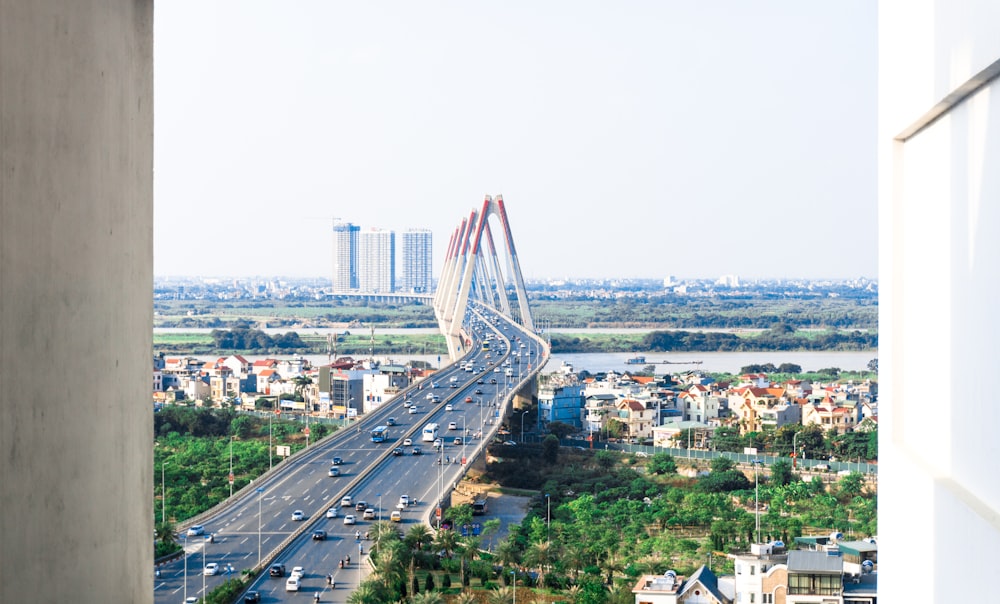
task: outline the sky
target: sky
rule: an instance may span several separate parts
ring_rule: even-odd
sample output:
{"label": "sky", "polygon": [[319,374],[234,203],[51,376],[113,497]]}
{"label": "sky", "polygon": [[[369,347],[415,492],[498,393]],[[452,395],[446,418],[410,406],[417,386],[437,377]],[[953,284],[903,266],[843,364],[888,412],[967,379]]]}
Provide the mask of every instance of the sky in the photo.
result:
{"label": "sky", "polygon": [[876,3],[869,0],[563,1],[336,2],[331,0],[169,0],[155,5],[155,184],[154,271],[157,276],[322,277],[332,274],[331,226],[335,218],[369,228],[433,230],[436,276],[452,233],[486,195],[503,195],[522,272],[527,279],[618,278],[849,278],[877,276],[876,171]]}

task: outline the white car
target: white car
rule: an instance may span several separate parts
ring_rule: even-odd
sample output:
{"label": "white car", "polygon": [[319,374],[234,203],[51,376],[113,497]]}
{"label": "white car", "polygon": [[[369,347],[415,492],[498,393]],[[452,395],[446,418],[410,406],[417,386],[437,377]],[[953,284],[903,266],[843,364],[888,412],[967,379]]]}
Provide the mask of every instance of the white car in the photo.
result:
{"label": "white car", "polygon": [[203,535],[205,531],[203,525],[192,525],[187,531],[187,536],[196,536]]}
{"label": "white car", "polygon": [[343,523],[345,524],[343,525],[355,525],[356,523],[356,516],[352,514],[348,514],[350,515],[345,515]]}
{"label": "white car", "polygon": [[418,413],[417,407],[415,406],[413,406],[408,409],[408,413],[410,414],[414,414]]}
{"label": "white car", "polygon": [[453,405],[451,404],[447,404],[445,408],[446,411],[453,411],[454,409]]}
{"label": "white car", "polygon": [[289,577],[286,582],[286,591],[295,591],[295,592],[299,591],[300,585],[300,579],[297,577]]}
{"label": "white car", "polygon": [[295,566],[292,570],[290,577],[300,579],[304,577],[304,567],[300,566]]}
{"label": "white car", "polygon": [[450,430],[454,430],[457,429],[457,422],[450,422],[448,426],[449,431]]}
{"label": "white car", "polygon": [[326,518],[336,518],[337,516],[337,509],[334,507],[332,507],[327,510],[326,514]]}
{"label": "white car", "polygon": [[305,519],[304,512],[300,510],[297,510],[293,512],[292,516],[292,520],[295,521],[301,521]]}
{"label": "white car", "polygon": [[351,496],[346,496],[342,498],[340,505],[343,507],[351,507],[353,504],[353,500]]}
{"label": "white car", "polygon": [[363,519],[367,520],[371,520],[375,519],[376,515],[376,511],[372,508],[366,508],[363,513]]}
{"label": "white car", "polygon": [[409,505],[409,499],[408,495],[401,495],[399,498],[399,505],[403,506],[403,508],[404,508]]}
{"label": "white car", "polygon": [[219,574],[219,563],[209,563],[205,565],[203,570],[203,574],[207,576],[213,576]]}
{"label": "white car", "polygon": [[412,439],[408,438],[405,438],[403,442],[403,446],[412,446]]}

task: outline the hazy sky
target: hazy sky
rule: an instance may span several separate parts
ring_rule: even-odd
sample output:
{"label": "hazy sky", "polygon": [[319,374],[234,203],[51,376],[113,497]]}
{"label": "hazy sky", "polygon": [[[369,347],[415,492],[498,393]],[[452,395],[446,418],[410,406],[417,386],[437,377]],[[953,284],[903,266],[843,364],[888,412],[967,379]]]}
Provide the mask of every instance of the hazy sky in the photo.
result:
{"label": "hazy sky", "polygon": [[155,6],[155,275],[272,276],[330,276],[332,269],[330,226],[334,217],[367,227],[433,229],[436,275],[452,232],[486,194],[504,196],[524,277],[780,277],[876,277],[876,3],[870,0],[788,1],[622,1],[387,2],[167,0]]}

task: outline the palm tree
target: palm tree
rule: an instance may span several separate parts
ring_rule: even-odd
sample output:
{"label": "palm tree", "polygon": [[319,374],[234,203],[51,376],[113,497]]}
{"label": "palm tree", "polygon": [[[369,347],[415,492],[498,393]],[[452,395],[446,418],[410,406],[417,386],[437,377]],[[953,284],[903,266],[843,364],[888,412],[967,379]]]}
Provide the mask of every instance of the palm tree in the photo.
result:
{"label": "palm tree", "polygon": [[518,561],[520,556],[520,551],[515,541],[507,537],[499,542],[497,546],[497,554],[505,573],[508,566]]}
{"label": "palm tree", "polygon": [[347,600],[348,604],[381,604],[381,599],[380,586],[376,583],[372,581],[363,581],[357,589],[348,596]]}
{"label": "palm tree", "polygon": [[376,551],[374,570],[371,576],[373,580],[377,581],[388,591],[394,590],[405,578],[405,547],[400,541],[384,541]]}
{"label": "palm tree", "polygon": [[505,604],[512,602],[514,594],[513,587],[496,587],[487,597],[487,604]]}
{"label": "palm tree", "polygon": [[456,532],[453,530],[439,530],[434,539],[434,544],[436,548],[444,551],[446,555],[450,557],[453,551],[457,548],[458,542],[458,538]]}
{"label": "palm tree", "polygon": [[466,567],[466,562],[475,560],[479,555],[479,551],[480,539],[474,536],[470,536],[461,539],[458,549],[461,564],[460,571],[460,581],[465,587]]}
{"label": "palm tree", "polygon": [[432,536],[427,526],[421,523],[413,526],[407,533],[404,541],[411,550],[420,551],[424,549],[432,540]]}
{"label": "palm tree", "polygon": [[388,542],[399,542],[399,539],[396,527],[393,523],[386,521],[380,521],[373,524],[370,536],[380,547]]}
{"label": "palm tree", "polygon": [[553,549],[550,542],[544,541],[531,545],[525,553],[524,559],[526,564],[538,569],[538,585],[545,586],[544,579],[546,570],[552,559]]}
{"label": "palm tree", "polygon": [[411,604],[445,604],[443,596],[438,591],[426,591],[422,593],[416,594],[411,598]]}
{"label": "palm tree", "polygon": [[467,591],[463,591],[455,597],[450,604],[476,604],[477,598],[471,592]]}
{"label": "palm tree", "polygon": [[580,544],[574,543],[564,549],[561,553],[561,560],[566,569],[573,571],[574,581],[578,578],[579,572],[586,564],[587,557],[584,549]]}
{"label": "palm tree", "polygon": [[169,521],[165,521],[157,524],[155,530],[155,539],[165,543],[175,543],[177,539],[175,532],[175,527],[173,523]]}

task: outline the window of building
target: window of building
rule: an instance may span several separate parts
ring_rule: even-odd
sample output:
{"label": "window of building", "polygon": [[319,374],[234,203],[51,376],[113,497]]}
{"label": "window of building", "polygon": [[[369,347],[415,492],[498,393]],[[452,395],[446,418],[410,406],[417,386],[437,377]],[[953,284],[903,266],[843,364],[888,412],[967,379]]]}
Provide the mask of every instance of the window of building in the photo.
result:
{"label": "window of building", "polygon": [[751,576],[755,575],[756,566],[755,568],[755,566],[751,564],[749,568],[749,573]]}
{"label": "window of building", "polygon": [[764,593],[762,597],[762,603],[765,604],[774,604],[774,598],[773,594],[768,594]]}

